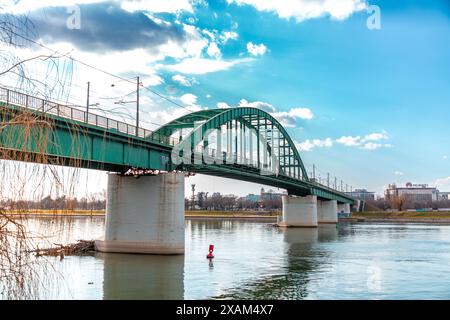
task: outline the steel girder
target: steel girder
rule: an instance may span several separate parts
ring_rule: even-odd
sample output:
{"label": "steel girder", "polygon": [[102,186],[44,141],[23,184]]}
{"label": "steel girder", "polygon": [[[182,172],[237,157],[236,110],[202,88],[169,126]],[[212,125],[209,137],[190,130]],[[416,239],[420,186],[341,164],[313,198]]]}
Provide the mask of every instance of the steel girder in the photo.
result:
{"label": "steel girder", "polygon": [[[179,132],[180,140],[187,140],[194,141],[194,135],[200,136],[203,142],[207,138],[205,135],[209,130],[218,129],[226,125],[228,130],[236,131],[234,147],[237,154],[241,149],[241,153],[253,153],[245,143],[247,139],[241,137],[239,146],[238,144],[238,126],[240,126],[239,133],[245,135],[245,128],[252,128],[257,132],[256,153],[259,162],[259,155],[260,139],[264,138],[268,146],[267,150],[270,155],[274,155],[278,160],[279,168],[279,174],[296,178],[305,181],[309,181],[307,173],[298,151],[289,135],[284,128],[275,118],[265,111],[255,108],[246,107],[242,108],[233,108],[204,110],[192,113],[181,117],[159,128],[154,134],[159,135],[169,136]],[[187,133],[183,135],[183,129],[189,129]],[[252,139],[249,139],[251,145]],[[206,140],[206,148],[208,143]]]}

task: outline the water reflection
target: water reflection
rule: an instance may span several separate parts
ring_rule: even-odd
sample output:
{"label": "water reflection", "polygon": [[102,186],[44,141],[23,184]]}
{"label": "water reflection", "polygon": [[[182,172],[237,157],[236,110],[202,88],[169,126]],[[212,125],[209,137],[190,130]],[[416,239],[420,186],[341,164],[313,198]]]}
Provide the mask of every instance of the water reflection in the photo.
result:
{"label": "water reflection", "polygon": [[184,256],[161,256],[139,255],[128,255],[108,253],[100,253],[95,256],[104,261],[103,282],[103,299],[184,299]]}
{"label": "water reflection", "polygon": [[322,225],[318,228],[292,228],[278,229],[283,236],[283,241],[285,245],[285,255],[287,262],[283,272],[257,278],[245,283],[238,287],[234,288],[228,293],[217,297],[218,298],[247,299],[305,299],[308,295],[308,284],[310,280],[310,273],[316,273],[320,268],[320,263],[323,263],[329,256],[328,252],[324,252],[314,247],[319,242],[335,241],[338,237],[338,231],[335,225]]}
{"label": "water reflection", "polygon": [[318,231],[318,241],[321,242],[332,242],[337,240],[339,236],[339,230],[343,228],[339,225],[331,224],[325,224],[323,225],[319,225]]}
{"label": "water reflection", "polygon": [[[42,287],[42,298],[65,299],[187,299],[232,298],[247,299],[371,299],[389,298],[448,299],[450,290],[450,226],[407,224],[355,224],[321,225],[316,229],[280,229],[266,223],[231,220],[221,221],[217,220],[199,221],[186,221],[186,256],[160,256],[105,254],[98,254],[90,256],[68,256],[64,259],[49,259],[53,272]],[[86,218],[57,219],[53,218],[29,219],[27,225],[32,236],[45,235],[45,245],[56,243],[70,243],[80,239],[95,239],[104,233],[104,219]],[[211,260],[205,259],[210,243],[215,245],[215,258]],[[56,274],[61,274],[63,281],[54,278]],[[46,275],[48,268],[41,271]]]}

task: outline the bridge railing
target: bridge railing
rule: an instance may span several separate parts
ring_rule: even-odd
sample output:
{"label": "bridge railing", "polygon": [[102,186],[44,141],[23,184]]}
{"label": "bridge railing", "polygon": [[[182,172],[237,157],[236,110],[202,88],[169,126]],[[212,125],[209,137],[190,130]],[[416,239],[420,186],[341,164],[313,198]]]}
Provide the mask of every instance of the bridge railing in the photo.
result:
{"label": "bridge railing", "polygon": [[348,196],[348,194],[347,194],[336,188],[336,189],[333,188],[318,182],[313,180],[310,180],[310,184],[311,183],[321,188],[329,191],[333,193],[337,193],[342,195],[344,196]]}
{"label": "bridge railing", "polygon": [[170,145],[174,145],[178,143],[178,139],[171,137],[161,135],[150,130],[139,127],[117,120],[82,110],[83,107],[79,106],[66,105],[44,99],[12,90],[0,86],[0,101],[5,103],[8,105],[13,105],[46,113],[81,122],[111,130]]}

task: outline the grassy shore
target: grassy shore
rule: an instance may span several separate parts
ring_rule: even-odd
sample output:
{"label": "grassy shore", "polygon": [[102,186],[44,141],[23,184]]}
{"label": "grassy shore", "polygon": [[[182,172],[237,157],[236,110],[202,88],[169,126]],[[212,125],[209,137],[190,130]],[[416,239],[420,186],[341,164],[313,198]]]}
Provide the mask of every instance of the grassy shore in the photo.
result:
{"label": "grassy shore", "polygon": [[[391,212],[378,211],[374,212],[353,213],[351,220],[359,220],[367,222],[374,221],[378,221],[423,222],[450,222],[450,211],[446,212]],[[240,210],[234,211],[226,211],[188,210],[184,212],[187,218],[201,218],[230,219],[237,218],[248,219],[275,220],[282,213],[278,211],[244,211]],[[35,210],[4,210],[8,215],[15,216],[105,216],[105,210],[47,210],[37,209]]]}
{"label": "grassy shore", "polygon": [[186,218],[195,218],[230,219],[247,219],[276,220],[281,213],[279,212],[255,211],[219,211],[197,210],[188,210],[184,212]]}
{"label": "grassy shore", "polygon": [[[219,211],[197,210],[189,210],[185,211],[185,217],[226,218],[263,218],[276,217],[281,213],[279,212],[253,211]],[[12,216],[104,216],[106,211],[102,210],[53,210],[33,209],[28,210],[4,210],[5,213]]]}
{"label": "grassy shore", "polygon": [[28,209],[26,210],[4,210],[2,211],[12,216],[35,216],[33,215],[40,216],[105,216],[105,210],[56,210],[34,209]]}
{"label": "grassy shore", "polygon": [[373,212],[353,213],[352,218],[358,218],[368,220],[376,219],[379,220],[400,220],[404,219],[413,220],[433,220],[446,219],[450,220],[450,211],[440,212],[392,212],[376,211],[378,212]]}

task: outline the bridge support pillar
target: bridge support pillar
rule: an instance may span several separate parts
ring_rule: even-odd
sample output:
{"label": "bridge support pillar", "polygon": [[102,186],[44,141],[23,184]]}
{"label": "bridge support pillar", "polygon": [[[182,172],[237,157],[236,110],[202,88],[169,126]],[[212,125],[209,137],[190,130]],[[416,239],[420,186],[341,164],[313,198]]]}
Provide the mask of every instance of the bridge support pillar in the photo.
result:
{"label": "bridge support pillar", "polygon": [[350,208],[350,204],[346,203],[342,204],[338,204],[338,212],[341,213],[350,214],[351,212]]}
{"label": "bridge support pillar", "polygon": [[337,223],[338,221],[338,214],[337,216],[338,209],[338,205],[336,200],[324,201],[318,200],[317,207],[318,223]]}
{"label": "bridge support pillar", "polygon": [[113,174],[108,174],[107,203],[105,235],[104,240],[95,241],[97,250],[104,252],[155,254],[184,254],[184,239],[185,235],[184,226],[184,173],[165,173],[153,176],[141,176],[137,178],[130,176],[124,176]]}
{"label": "bridge support pillar", "polygon": [[278,226],[283,227],[318,227],[317,214],[317,196],[296,197],[298,196],[282,196],[282,220],[278,224]]}

